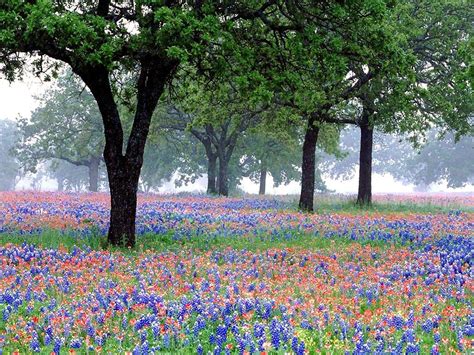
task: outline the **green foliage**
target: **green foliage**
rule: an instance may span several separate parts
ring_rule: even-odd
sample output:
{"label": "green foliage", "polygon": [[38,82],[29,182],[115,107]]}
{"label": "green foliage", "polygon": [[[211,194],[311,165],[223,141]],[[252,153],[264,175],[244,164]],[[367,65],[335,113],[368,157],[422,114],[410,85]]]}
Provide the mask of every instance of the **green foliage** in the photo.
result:
{"label": "green foliage", "polygon": [[[387,132],[408,133],[412,141],[417,142],[427,132],[436,125],[440,130],[456,132],[456,137],[472,132],[472,124],[469,120],[474,108],[473,104],[474,100],[472,88],[469,84],[467,72],[471,55],[466,50],[472,30],[473,8],[466,1],[421,1],[405,0],[400,2],[392,14],[395,35],[400,37],[400,49],[409,54],[409,70],[403,73],[392,71],[383,76],[379,75],[364,87],[362,97],[372,112],[371,124]],[[391,66],[398,66],[395,61]]]}
{"label": "green foliage", "polygon": [[[100,69],[111,83],[121,117],[104,119],[109,125],[106,136],[111,141],[116,139],[118,147],[111,156],[120,157],[128,143],[123,140],[123,132],[131,132],[132,145],[142,154],[150,122],[138,109],[138,97],[160,97],[165,84],[173,83],[169,91],[177,111],[184,113],[177,119],[166,115],[159,120],[167,129],[150,129],[155,138],[146,151],[143,182],[154,186],[180,168],[184,182],[203,173],[203,148],[182,149],[183,144],[193,142],[189,136],[208,138],[224,166],[229,163],[236,181],[242,169],[241,157],[249,158],[245,173],[256,179],[257,165],[264,161],[278,183],[296,178],[298,138],[312,114],[317,113],[321,144],[326,151],[338,155],[338,128],[324,124],[344,116],[356,123],[362,106],[371,110],[370,124],[384,131],[400,133],[408,132],[414,141],[434,126],[463,135],[472,131],[472,73],[472,6],[461,0],[437,1],[387,0],[327,1],[320,2],[254,1],[215,2],[211,1],[99,1],[47,0],[28,2],[13,0],[0,4],[0,69],[9,80],[21,73],[27,57],[21,54],[34,55],[34,71],[39,75],[56,76],[59,62],[67,63],[83,79]],[[59,149],[58,135],[46,136],[26,132],[26,121],[21,124],[25,136],[36,137],[23,144],[22,160],[32,167],[41,159],[52,156],[75,162],[88,154],[88,144],[97,140],[77,133],[78,141],[66,137],[64,148]],[[157,69],[147,79],[159,77],[160,83],[148,91],[140,86],[140,76],[150,68]],[[49,116],[59,116],[59,108],[50,103],[52,114],[43,119],[51,127],[55,127]],[[93,93],[98,101],[104,93],[102,87]],[[175,137],[168,131],[177,127],[182,132]],[[181,146],[171,158],[174,144],[167,137]],[[33,124],[28,130],[40,132],[39,124]],[[88,110],[83,106],[76,106],[72,111]],[[95,78],[87,78],[89,87],[93,86]],[[150,111],[154,110],[156,101],[151,100]],[[57,130],[71,127],[63,123]],[[108,102],[114,112],[116,104]]]}

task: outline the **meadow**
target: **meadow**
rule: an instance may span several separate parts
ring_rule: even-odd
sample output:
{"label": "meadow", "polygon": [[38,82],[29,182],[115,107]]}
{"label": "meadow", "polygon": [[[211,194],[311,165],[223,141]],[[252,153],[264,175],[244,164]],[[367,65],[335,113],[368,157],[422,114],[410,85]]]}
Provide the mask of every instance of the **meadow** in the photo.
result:
{"label": "meadow", "polygon": [[20,192],[0,192],[0,353],[123,353],[143,354],[156,352],[202,354],[287,354],[363,354],[472,353],[474,338],[473,283],[474,232],[474,197],[469,195],[409,196],[375,196],[373,208],[360,210],[346,196],[316,198],[316,212],[312,214],[298,212],[292,198],[224,198],[193,195],[140,195],[137,216],[137,248],[128,250],[106,247],[105,236],[108,226],[109,197],[105,194],[83,194]]}

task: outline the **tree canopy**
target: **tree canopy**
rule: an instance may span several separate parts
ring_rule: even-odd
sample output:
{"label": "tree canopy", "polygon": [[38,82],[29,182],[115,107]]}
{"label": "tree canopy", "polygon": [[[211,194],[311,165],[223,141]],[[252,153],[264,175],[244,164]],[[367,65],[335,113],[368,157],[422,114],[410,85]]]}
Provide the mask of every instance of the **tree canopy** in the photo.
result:
{"label": "tree canopy", "polygon": [[19,128],[21,135],[21,139],[17,146],[17,156],[26,170],[34,172],[39,164],[48,160],[57,159],[62,160],[74,165],[87,167],[89,171],[89,189],[97,192],[98,182],[98,171],[102,158],[102,153],[104,146],[103,128],[99,111],[93,97],[80,81],[69,72],[65,72],[59,79],[56,87],[40,96],[40,105],[32,112],[31,117],[22,118],[19,122]]}

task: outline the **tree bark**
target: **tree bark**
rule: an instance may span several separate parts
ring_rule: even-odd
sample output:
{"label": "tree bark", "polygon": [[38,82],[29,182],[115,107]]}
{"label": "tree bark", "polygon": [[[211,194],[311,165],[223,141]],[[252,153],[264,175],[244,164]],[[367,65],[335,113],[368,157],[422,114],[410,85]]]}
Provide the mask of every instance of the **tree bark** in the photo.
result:
{"label": "tree bark", "polygon": [[316,147],[319,131],[319,127],[314,125],[314,120],[311,116],[308,121],[303,147],[302,167],[301,191],[299,205],[300,210],[313,212],[314,208],[315,177],[315,159]]}
{"label": "tree bark", "polygon": [[207,184],[207,194],[217,194],[218,181],[216,173],[217,171],[217,160],[218,156],[217,151],[213,149],[212,136],[212,130],[211,125],[207,124],[205,127],[205,134],[199,131],[191,128],[191,133],[203,144],[205,149],[206,155],[208,161],[207,174],[208,183]]}
{"label": "tree bark", "polygon": [[359,171],[359,179],[357,203],[362,206],[371,204],[372,192],[371,178],[372,176],[372,161],[373,139],[373,128],[370,126],[369,121],[368,112],[364,109],[360,126],[361,137],[360,142]]}
{"label": "tree bark", "polygon": [[92,157],[90,161],[88,166],[89,180],[89,191],[92,192],[98,192],[98,188],[99,172],[100,158],[96,157]]}
{"label": "tree bark", "polygon": [[259,195],[265,195],[266,189],[266,185],[267,171],[266,167],[262,164],[261,163],[260,176]]}
{"label": "tree bark", "polygon": [[130,164],[123,160],[115,169],[108,171],[111,200],[110,225],[108,233],[108,240],[111,245],[133,247],[135,244],[135,224],[137,204],[137,195],[140,170],[133,169],[129,169]]}

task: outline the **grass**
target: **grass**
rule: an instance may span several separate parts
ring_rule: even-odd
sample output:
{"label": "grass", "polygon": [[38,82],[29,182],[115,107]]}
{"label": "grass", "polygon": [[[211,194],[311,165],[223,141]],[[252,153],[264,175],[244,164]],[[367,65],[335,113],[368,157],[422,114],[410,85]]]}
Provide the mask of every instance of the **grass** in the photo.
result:
{"label": "grass", "polygon": [[325,201],[315,202],[315,213],[322,213],[345,212],[354,214],[369,213],[416,213],[420,214],[439,213],[448,213],[454,210],[456,211],[469,212],[474,212],[474,209],[471,207],[453,204],[451,205],[438,205],[430,203],[426,203],[422,204],[406,202],[400,203],[387,203],[375,202],[368,206],[361,206],[355,202],[357,200],[350,200],[338,202],[334,201],[330,202]]}
{"label": "grass", "polygon": [[328,238],[313,234],[293,232],[288,238],[274,238],[269,235],[264,235],[232,238],[226,237],[219,237],[205,238],[199,237],[176,241],[171,234],[161,235],[147,235],[139,238],[137,244],[142,246],[146,249],[150,249],[160,251],[175,251],[184,248],[195,250],[220,250],[230,248],[241,250],[258,251],[270,249],[297,248],[305,249],[311,251],[322,249],[327,249],[340,246],[341,247],[347,246],[353,243],[357,243],[361,245],[370,245],[376,247],[388,247],[393,244],[380,241],[353,241],[343,237]]}
{"label": "grass", "polygon": [[73,235],[72,231],[65,231],[50,229],[52,230],[45,230],[38,234],[5,233],[0,234],[0,245],[4,245],[8,243],[19,245],[25,243],[36,245],[45,248],[64,248],[70,251],[74,246],[87,248],[88,247],[94,250],[100,250],[106,248],[106,238],[93,233],[87,237],[83,237],[79,238]]}
{"label": "grass", "polygon": [[[448,201],[440,202],[433,198],[433,201],[427,200],[417,202],[407,201],[392,201],[382,202],[374,201],[370,206],[360,206],[356,201],[356,197],[349,195],[327,194],[316,194],[314,201],[314,209],[315,213],[335,213],[343,212],[356,214],[379,213],[418,213],[422,214],[433,213],[447,213],[454,210],[458,211],[474,213],[474,207],[463,205],[454,201]],[[288,203],[289,209],[298,210],[298,196],[293,195],[279,197]]]}
{"label": "grass", "polygon": [[9,243],[19,245],[26,243],[46,248],[61,248],[71,251],[74,247],[87,248],[95,250],[121,251],[125,253],[134,253],[149,250],[156,252],[178,252],[184,249],[197,252],[213,250],[223,250],[230,248],[237,250],[259,251],[271,249],[282,249],[287,248],[302,249],[313,251],[325,249],[344,248],[352,244],[367,245],[385,250],[392,247],[401,246],[396,241],[388,243],[383,241],[359,240],[355,241],[341,236],[328,238],[320,235],[293,231],[283,238],[276,238],[268,234],[263,234],[255,236],[245,236],[231,237],[203,235],[177,240],[172,230],[165,234],[149,234],[138,236],[135,249],[127,249],[109,246],[105,236],[95,234],[85,237],[74,236],[71,232],[54,230],[46,230],[39,234],[26,235],[17,233],[0,234],[0,246]]}

